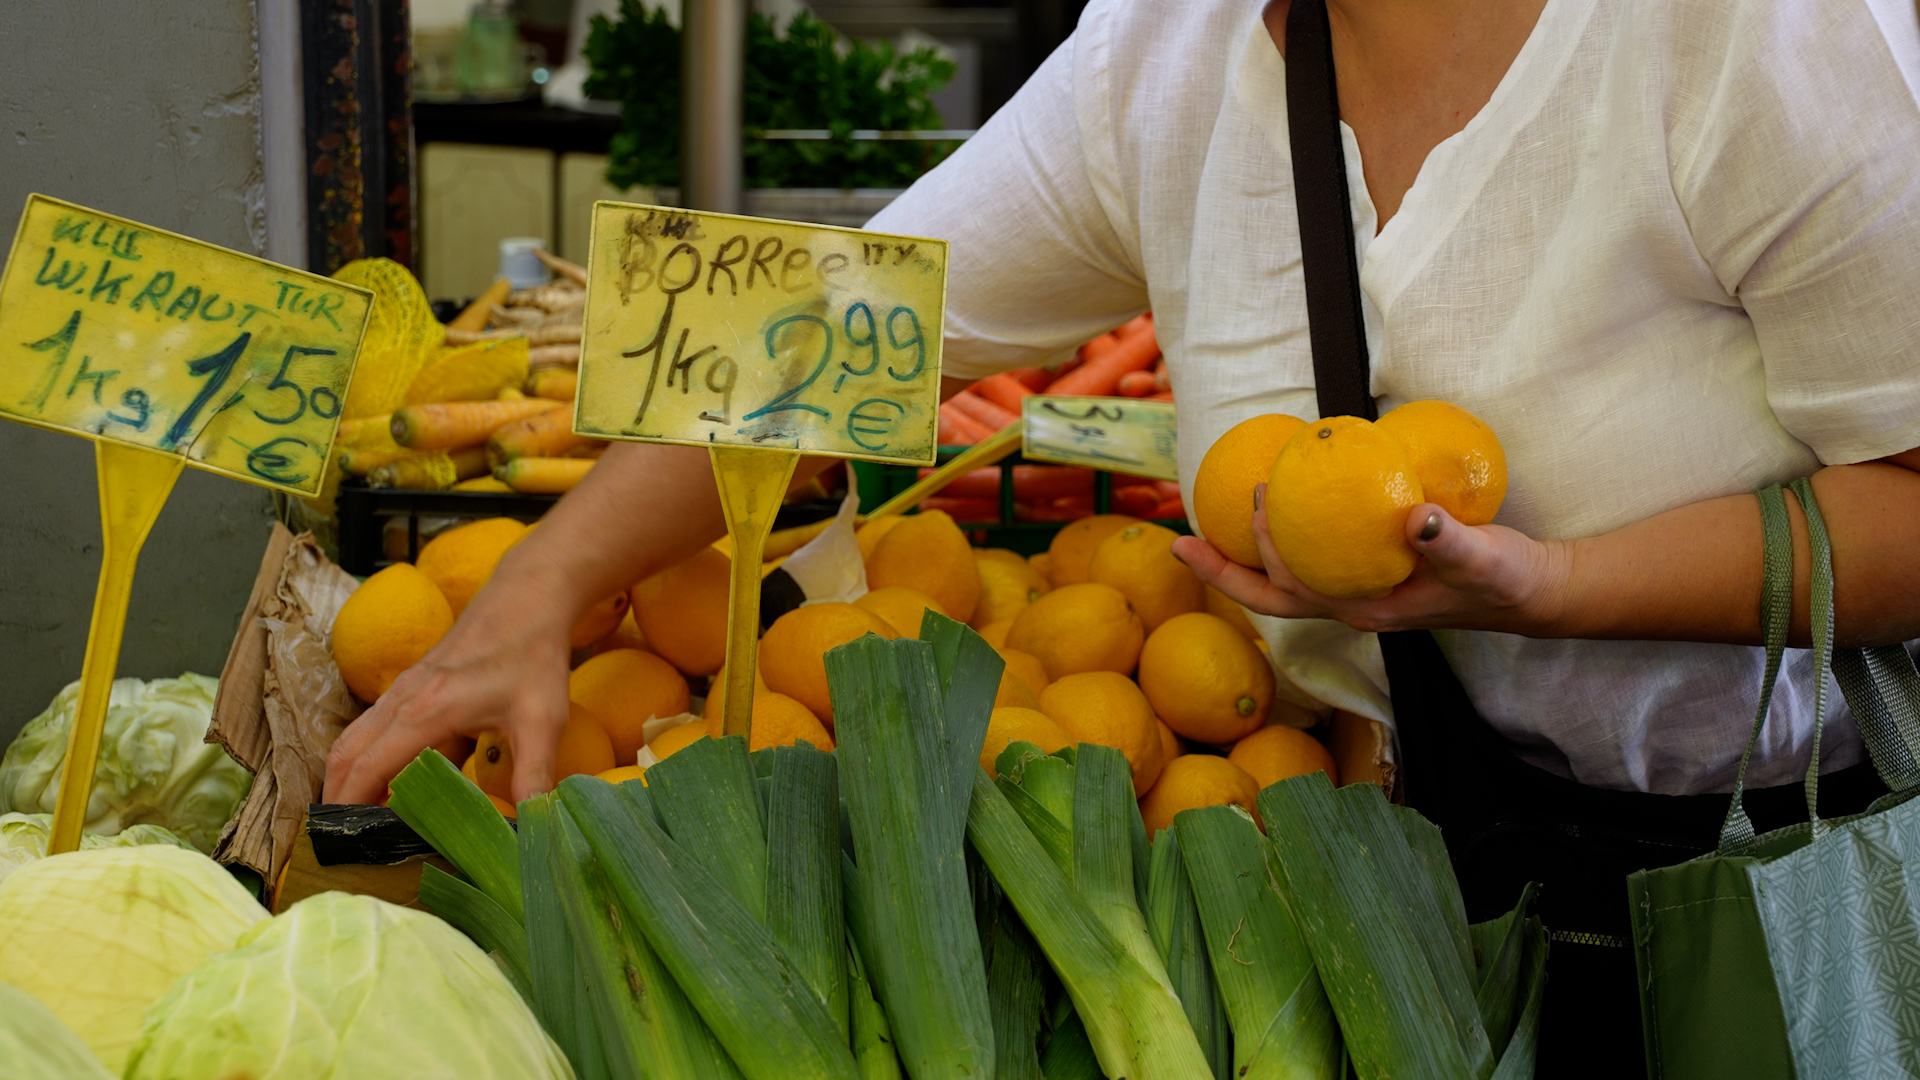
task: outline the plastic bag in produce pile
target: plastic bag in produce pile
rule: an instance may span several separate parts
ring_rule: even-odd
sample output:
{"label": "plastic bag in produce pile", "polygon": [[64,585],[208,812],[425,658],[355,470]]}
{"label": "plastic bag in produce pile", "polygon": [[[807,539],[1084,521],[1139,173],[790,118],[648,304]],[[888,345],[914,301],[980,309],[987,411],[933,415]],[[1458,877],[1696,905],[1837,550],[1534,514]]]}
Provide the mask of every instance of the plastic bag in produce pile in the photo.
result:
{"label": "plastic bag in produce pile", "polygon": [[[252,775],[217,746],[204,743],[218,684],[215,678],[189,673],[174,679],[118,679],[113,683],[84,828],[89,833],[112,837],[133,824],[162,825],[204,852],[210,851],[223,826],[252,784]],[[0,760],[0,813],[53,813],[58,800],[61,774],[79,696],[78,680],[65,687],[41,715],[28,722]]]}

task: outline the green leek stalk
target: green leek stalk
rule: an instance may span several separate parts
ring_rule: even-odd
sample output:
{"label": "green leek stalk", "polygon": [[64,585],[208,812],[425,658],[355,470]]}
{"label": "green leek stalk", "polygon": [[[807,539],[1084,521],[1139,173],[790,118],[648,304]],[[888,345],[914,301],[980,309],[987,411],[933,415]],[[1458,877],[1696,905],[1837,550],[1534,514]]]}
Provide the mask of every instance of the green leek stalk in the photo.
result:
{"label": "green leek stalk", "polygon": [[978,771],[977,757],[1003,664],[996,653],[964,626],[943,627],[931,613],[923,632],[936,640],[885,640],[871,634],[833,649],[824,658],[834,707],[842,789],[853,856],[846,878],[847,920],[891,1029],[901,1063],[913,1080],[989,1080],[994,1066],[994,1040],[981,945],[975,929],[964,854],[966,769]]}
{"label": "green leek stalk", "polygon": [[490,898],[460,878],[442,871],[429,862],[421,865],[421,877],[418,894],[421,905],[463,932],[496,960],[524,1000],[531,1002],[532,993],[526,934],[521,924]]}
{"label": "green leek stalk", "polygon": [[1186,866],[1194,904],[1233,1037],[1233,1074],[1246,1080],[1339,1080],[1341,1056],[1340,1034],[1309,949],[1268,872],[1265,840],[1251,817],[1240,807],[1228,805],[1188,810],[1176,816],[1174,830],[1161,839],[1175,839]]}
{"label": "green leek stalk", "polygon": [[389,805],[403,821],[460,870],[481,891],[518,922],[525,923],[517,839],[515,833],[489,799],[439,752],[428,748],[391,781]]}
{"label": "green leek stalk", "polygon": [[764,764],[768,775],[764,785],[767,805],[766,924],[777,946],[801,972],[833,1020],[843,1042],[851,1038],[851,980],[843,889],[840,803],[837,761],[832,755],[803,744],[763,749],[754,755],[756,765]]}
{"label": "green leek stalk", "polygon": [[862,1080],[902,1080],[903,1076],[894,1046],[891,1028],[884,1011],[875,997],[857,948],[850,940],[848,944],[851,1044]]}
{"label": "green leek stalk", "polygon": [[518,835],[525,909],[530,979],[534,991],[530,1003],[546,1030],[569,1059],[579,1080],[606,1080],[609,1076],[594,1008],[584,1006],[585,977],[576,961],[574,942],[568,930],[568,915],[555,879],[551,821],[557,800],[549,793],[521,803],[518,809]]}
{"label": "green leek stalk", "polygon": [[1233,1068],[1231,1032],[1207,952],[1202,926],[1176,831],[1163,828],[1152,842],[1147,905],[1143,908],[1155,947],[1167,971],[1168,977],[1217,1080],[1228,1080]]}

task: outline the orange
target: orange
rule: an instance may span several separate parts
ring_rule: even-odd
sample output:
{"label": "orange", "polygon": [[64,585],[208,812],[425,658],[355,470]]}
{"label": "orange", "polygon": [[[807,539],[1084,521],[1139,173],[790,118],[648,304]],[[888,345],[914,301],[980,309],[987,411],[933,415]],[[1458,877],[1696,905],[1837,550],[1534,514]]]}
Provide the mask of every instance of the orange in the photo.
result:
{"label": "orange", "polygon": [[637,765],[627,765],[617,767],[595,775],[600,779],[615,784],[621,783],[629,780],[640,780],[644,784],[644,777],[645,769]]}
{"label": "orange", "polygon": [[1001,647],[998,651],[1006,665],[1006,671],[1024,683],[1036,696],[1044,691],[1051,681],[1044,666],[1038,658],[1031,654],[1021,650]]}
{"label": "orange", "polygon": [[632,764],[645,740],[643,729],[649,719],[674,716],[688,711],[690,696],[686,680],[671,664],[650,652],[636,649],[616,649],[588,659],[571,673],[568,680],[568,697],[592,713],[601,723],[610,736],[617,763]]}
{"label": "orange", "polygon": [[1340,416],[1317,421],[1300,429],[1281,451],[1270,476],[1265,506],[1275,550],[1291,572],[1308,588],[1334,598],[1383,597],[1411,574],[1419,557],[1404,536],[1408,511],[1424,501],[1423,487],[1406,450],[1395,437],[1359,417]]}
{"label": "orange", "polygon": [[[724,713],[726,669],[724,666],[712,677],[702,710],[702,717],[710,721],[710,728],[715,735],[721,733],[721,723]],[[756,700],[759,694],[767,691],[766,682],[756,666],[755,677]]]}
{"label": "orange", "polygon": [[1140,619],[1132,610],[1123,594],[1109,585],[1088,582],[1056,588],[1032,604],[1017,617],[1007,633],[1006,645],[1039,657],[1050,679],[1087,671],[1131,672],[1137,661],[1145,633]]}
{"label": "orange", "polygon": [[811,743],[817,750],[834,751],[835,745],[832,736],[818,718],[801,703],[790,696],[771,691],[765,691],[754,694],[749,743],[750,752],[776,746],[792,745],[802,740]]}
{"label": "orange", "polygon": [[1149,633],[1175,615],[1202,610],[1204,603],[1203,583],[1170,549],[1179,534],[1161,525],[1143,522],[1130,525],[1108,536],[1096,548],[1087,573],[1091,581],[1111,585],[1125,596]]}
{"label": "orange", "polygon": [[795,608],[778,618],[762,638],[759,649],[759,671],[769,689],[795,698],[830,728],[833,716],[824,658],[829,650],[871,632],[889,640],[900,636],[888,622],[871,612],[850,603],[828,602]]}
{"label": "orange", "polygon": [[623,617],[621,622],[613,631],[590,646],[590,654],[596,655],[616,649],[626,648],[648,650],[644,635],[639,631],[630,606]]}
{"label": "orange", "polygon": [[874,519],[859,527],[856,531],[855,537],[863,562],[871,558],[874,550],[885,535],[907,518],[903,515],[891,514],[885,517]]}
{"label": "orange", "polygon": [[994,702],[996,708],[1011,707],[1038,709],[1038,697],[1028,683],[1018,677],[1010,668],[1005,668],[1001,677]]}
{"label": "orange", "polygon": [[1228,759],[1208,754],[1188,754],[1169,762],[1153,787],[1140,802],[1143,821],[1150,837],[1173,825],[1175,816],[1185,810],[1214,805],[1237,804],[1257,817],[1256,801],[1259,787],[1253,778]]}
{"label": "orange", "polygon": [[1124,675],[1107,671],[1093,671],[1067,675],[1054,681],[1041,695],[1041,711],[1063,728],[1076,742],[1116,747],[1125,755],[1131,768],[1136,796],[1150,789],[1163,766],[1161,738],[1152,708],[1138,687]]}
{"label": "orange", "polygon": [[1007,635],[1014,621],[1012,618],[1006,618],[980,626],[977,631],[986,642],[997,649],[1002,649],[1005,645]]}
{"label": "orange", "polygon": [[370,576],[348,598],[338,612],[330,636],[331,653],[350,691],[365,702],[375,702],[403,672],[423,658],[450,629],[455,618],[445,597],[430,578],[411,564],[397,563]]}
{"label": "orange", "polygon": [[1504,451],[1490,427],[1467,411],[1439,399],[1405,403],[1380,418],[1376,426],[1389,432],[1404,445],[1422,484],[1425,500],[1437,504],[1465,525],[1484,525],[1494,520],[1507,491],[1507,475]]}
{"label": "orange", "polygon": [[1203,743],[1222,744],[1235,741],[1258,729],[1265,722],[1275,694],[1275,677],[1267,659],[1225,620],[1200,611],[1171,618],[1147,638],[1140,657],[1139,685],[1159,717],[1177,733]]}
{"label": "orange", "polygon": [[1258,642],[1263,640],[1258,630],[1252,623],[1246,609],[1211,585],[1206,585],[1203,589],[1205,599],[1204,610],[1225,620],[1239,632],[1251,640]]}
{"label": "orange", "polygon": [[609,636],[618,629],[629,609],[629,598],[627,592],[618,592],[593,605],[576,622],[570,633],[569,647],[573,649],[583,649]]}
{"label": "orange", "polygon": [[1201,535],[1227,558],[1256,569],[1263,565],[1253,531],[1254,493],[1257,486],[1267,482],[1276,458],[1287,441],[1305,424],[1300,418],[1284,414],[1265,414],[1244,420],[1221,435],[1207,451],[1196,472],[1191,491],[1193,515]]}
{"label": "orange", "polygon": [[1139,523],[1139,519],[1127,515],[1105,514],[1092,516],[1069,523],[1058,531],[1049,545],[1047,576],[1053,588],[1089,581],[1089,566],[1096,548],[1107,537],[1130,525]]}
{"label": "orange", "polygon": [[501,517],[480,520],[440,533],[421,548],[415,565],[440,588],[456,618],[490,577],[505,552],[525,536],[528,530],[526,525],[514,519]]}
{"label": "orange", "polygon": [[[576,774],[599,774],[615,767],[612,742],[597,718],[576,703],[569,703],[569,718],[561,730],[555,752],[554,782]],[[502,732],[482,732],[470,760],[475,766],[468,775],[485,793],[511,802],[514,759],[510,743]]]}
{"label": "orange", "polygon": [[706,723],[695,721],[689,721],[667,729],[656,736],[648,746],[657,760],[663,761],[674,753],[695,741],[710,736]]}
{"label": "orange", "polygon": [[1260,729],[1240,740],[1229,753],[1228,759],[1252,777],[1260,789],[1290,777],[1321,770],[1334,782],[1338,783],[1337,769],[1330,753],[1320,742],[1305,732],[1282,726],[1268,726]]}
{"label": "orange", "polygon": [[1183,752],[1181,744],[1177,735],[1164,721],[1158,721],[1158,727],[1161,739],[1163,763],[1170,762],[1175,758],[1181,756]]}
{"label": "orange", "polygon": [[517,818],[517,809],[514,804],[498,796],[489,794],[487,797],[497,810],[506,818]]}
{"label": "orange", "polygon": [[1050,589],[1048,583],[1028,561],[1013,552],[1002,549],[975,549],[974,555],[981,582],[981,595],[970,624],[977,628],[1014,617],[1030,603]]}
{"label": "orange", "polygon": [[708,546],[683,562],[633,585],[630,593],[635,622],[655,651],[686,675],[712,675],[725,660],[731,558]]}
{"label": "orange", "polygon": [[1060,725],[1037,709],[1018,707],[996,707],[992,712],[980,755],[980,765],[991,776],[997,776],[996,760],[1011,742],[1020,741],[1032,743],[1048,755],[1067,746],[1074,741]]}
{"label": "orange", "polygon": [[1052,558],[1049,552],[1040,552],[1027,557],[1028,564],[1034,569],[1041,579],[1047,582],[1049,589],[1056,584],[1053,580],[1051,571]]}
{"label": "orange", "polygon": [[937,601],[923,592],[902,586],[889,586],[870,590],[854,601],[855,605],[869,611],[887,621],[903,637],[918,637],[925,611],[932,610],[942,615],[948,614]]}
{"label": "orange", "polygon": [[966,536],[946,513],[938,511],[925,511],[904,518],[881,538],[866,563],[867,583],[870,589],[900,586],[916,589],[933,598],[946,615],[963,622],[971,621],[980,595],[981,580]]}

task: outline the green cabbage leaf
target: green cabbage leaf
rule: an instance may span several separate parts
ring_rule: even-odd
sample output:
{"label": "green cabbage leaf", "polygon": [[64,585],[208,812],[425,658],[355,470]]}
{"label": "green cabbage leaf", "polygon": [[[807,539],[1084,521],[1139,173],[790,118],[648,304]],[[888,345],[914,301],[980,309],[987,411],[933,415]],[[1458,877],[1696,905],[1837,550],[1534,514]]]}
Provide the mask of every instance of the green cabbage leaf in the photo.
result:
{"label": "green cabbage leaf", "polygon": [[0,1080],[112,1080],[111,1076],[81,1040],[33,996],[0,982]]}
{"label": "green cabbage leaf", "polygon": [[[0,813],[0,882],[25,863],[45,857],[49,843],[52,814]],[[146,844],[159,844],[194,850],[193,846],[162,826],[142,824],[128,827],[112,837],[86,833],[81,836],[80,851],[109,847],[128,847]]]}
{"label": "green cabbage leaf", "polygon": [[462,934],[434,916],[367,897],[329,891],[306,899],[248,933],[235,949],[206,959],[153,1005],[124,1073],[126,1080],[175,1080],[186,1077],[241,1077],[262,1080],[572,1080],[572,1068],[492,959]]}
{"label": "green cabbage leaf", "polygon": [[[219,680],[189,672],[175,679],[143,680],[123,677],[113,683],[84,829],[108,837],[140,823],[163,825],[203,852],[211,852],[219,833],[251,786],[252,775],[217,745],[205,743]],[[61,772],[78,703],[79,681],[64,688],[41,715],[28,722],[0,760],[0,812],[53,813],[58,799]]]}

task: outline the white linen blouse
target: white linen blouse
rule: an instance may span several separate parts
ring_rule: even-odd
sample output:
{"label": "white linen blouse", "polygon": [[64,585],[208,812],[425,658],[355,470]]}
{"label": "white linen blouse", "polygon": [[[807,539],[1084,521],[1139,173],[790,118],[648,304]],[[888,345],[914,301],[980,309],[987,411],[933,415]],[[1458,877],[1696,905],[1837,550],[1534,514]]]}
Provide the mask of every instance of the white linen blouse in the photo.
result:
{"label": "white linen blouse", "polygon": [[[1445,398],[1489,422],[1507,450],[1511,490],[1497,520],[1537,538],[1591,537],[1682,505],[1920,446],[1920,29],[1912,0],[1548,0],[1531,35],[1481,113],[1430,153],[1396,215],[1379,232],[1350,129],[1345,148],[1376,395],[1382,412],[1410,399]],[[966,378],[1060,359],[1077,343],[1151,307],[1176,391],[1183,486],[1219,433],[1263,411],[1317,417],[1290,170],[1283,62],[1261,22],[1262,0],[1093,0],[1074,34],[980,133],[871,222],[870,228],[951,241],[946,373]],[[1592,786],[1669,793],[1727,790],[1758,698],[1761,649],[1671,642],[1555,640],[1462,630],[1437,636],[1479,712],[1530,762]],[[1377,640],[1330,621],[1260,619],[1278,667],[1312,699],[1392,722]],[[1814,732],[1811,656],[1791,651],[1749,783],[1789,783],[1804,769]],[[1838,768],[1863,757],[1836,690],[1822,763]]]}

